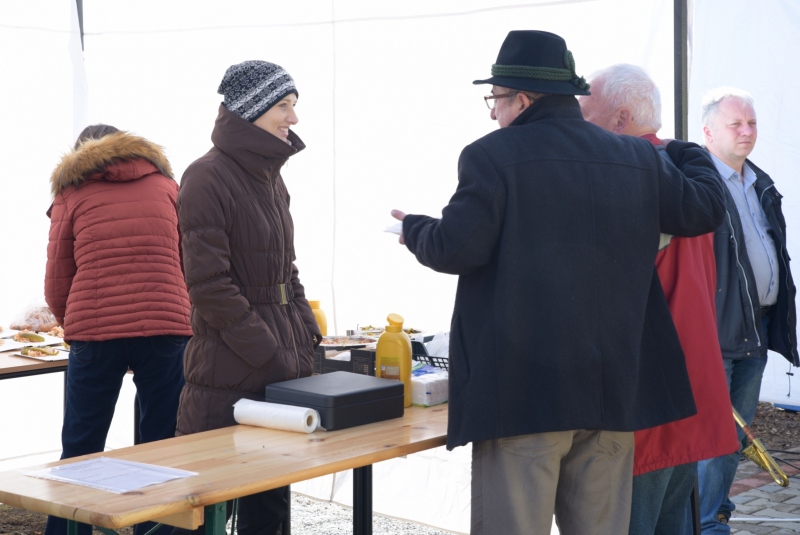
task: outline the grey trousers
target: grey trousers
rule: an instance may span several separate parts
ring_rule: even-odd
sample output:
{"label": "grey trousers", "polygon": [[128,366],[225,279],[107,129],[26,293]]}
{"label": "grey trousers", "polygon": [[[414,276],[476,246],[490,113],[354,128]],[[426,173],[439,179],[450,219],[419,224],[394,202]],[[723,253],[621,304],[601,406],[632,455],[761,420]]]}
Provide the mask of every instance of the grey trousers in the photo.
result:
{"label": "grey trousers", "polygon": [[554,513],[561,535],[625,535],[630,523],[634,438],[632,432],[574,430],[517,436],[473,443],[472,474],[472,506],[471,535],[549,535]]}

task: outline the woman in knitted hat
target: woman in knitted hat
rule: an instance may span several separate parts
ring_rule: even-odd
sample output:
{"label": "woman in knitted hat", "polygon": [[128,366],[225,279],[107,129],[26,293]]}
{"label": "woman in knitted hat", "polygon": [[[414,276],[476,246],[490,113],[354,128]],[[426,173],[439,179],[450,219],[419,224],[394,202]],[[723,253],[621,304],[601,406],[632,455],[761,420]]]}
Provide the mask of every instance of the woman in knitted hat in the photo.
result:
{"label": "woman in knitted hat", "polygon": [[[294,110],[298,95],[293,79],[282,67],[263,61],[249,61],[229,67],[218,90],[224,97],[211,137],[214,147],[185,170],[178,202],[186,280],[192,302],[192,325],[195,335],[187,345],[185,357],[186,384],[181,395],[177,431],[181,435],[235,425],[232,405],[241,398],[263,401],[267,384],[312,375],[313,351],[322,338],[299,279],[295,261],[293,222],[289,210],[289,194],[279,171],[285,162],[306,146],[291,129],[299,121]],[[240,535],[279,534],[289,509],[288,486],[239,499],[237,530]],[[178,528],[173,533],[188,533]]]}
{"label": "woman in knitted hat", "polygon": [[[182,272],[177,209],[178,188],[168,161],[159,146],[144,139],[103,124],[86,127],[79,137],[72,152],[64,156],[50,178],[55,201],[48,212],[51,220],[45,282],[45,298],[70,345],[62,439],[62,459],[103,451],[124,375],[132,369],[140,408],[139,433],[142,443],[173,437],[179,398],[183,383],[183,351],[191,331],[189,320],[190,303]],[[48,517],[46,535],[67,534],[66,519]],[[135,534],[146,533],[153,523],[136,525]],[[91,526],[80,523],[79,534],[90,534]],[[165,527],[157,533],[170,533]]]}

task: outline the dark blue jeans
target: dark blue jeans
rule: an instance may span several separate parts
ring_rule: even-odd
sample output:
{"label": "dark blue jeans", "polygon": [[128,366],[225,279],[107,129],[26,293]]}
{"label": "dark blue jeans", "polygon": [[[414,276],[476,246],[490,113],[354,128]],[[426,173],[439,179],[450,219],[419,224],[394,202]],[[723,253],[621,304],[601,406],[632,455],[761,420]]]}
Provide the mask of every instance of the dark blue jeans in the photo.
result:
{"label": "dark blue jeans", "polygon": [[[730,535],[730,528],[727,524],[719,522],[718,515],[722,514],[729,518],[735,506],[729,498],[729,492],[737,470],[740,458],[740,452],[698,462],[699,499],[700,503],[701,529],[703,535]],[[763,372],[767,362],[767,357],[756,357],[742,360],[723,359],[732,404],[749,426],[752,422],[757,408]],[[737,426],[738,437],[741,442],[744,437],[743,431]],[[765,333],[767,331],[768,317],[762,319]],[[767,344],[766,339],[761,342]]]}
{"label": "dark blue jeans", "polygon": [[694,532],[691,517],[691,495],[697,475],[697,463],[693,462],[657,470],[633,477],[632,505],[629,535],[690,535]]}
{"label": "dark blue jeans", "polygon": [[[129,368],[133,371],[133,381],[136,387],[140,411],[139,430],[142,443],[174,437],[180,393],[184,384],[183,367],[183,355],[188,336],[153,336],[149,337],[127,338],[96,342],[73,341],[70,346],[66,391],[66,406],[62,431],[62,459],[103,451],[123,379]],[[44,535],[66,535],[66,519],[49,516]],[[142,535],[155,525],[146,523],[135,526],[134,534]],[[82,523],[79,528],[79,535],[91,535],[91,526]],[[158,531],[159,535],[170,532],[171,528],[164,527]]]}

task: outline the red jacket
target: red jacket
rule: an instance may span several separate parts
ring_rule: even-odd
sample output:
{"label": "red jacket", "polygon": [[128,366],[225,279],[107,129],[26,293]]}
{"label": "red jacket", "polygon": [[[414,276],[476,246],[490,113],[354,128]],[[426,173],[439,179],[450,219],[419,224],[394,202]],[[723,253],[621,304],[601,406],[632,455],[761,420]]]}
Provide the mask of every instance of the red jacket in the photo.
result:
{"label": "red jacket", "polygon": [[192,335],[189,319],[190,304],[181,266],[177,205],[178,186],[172,178],[168,161],[158,146],[142,138],[118,131],[97,140],[89,140],[63,158],[51,177],[54,202],[48,214],[51,220],[45,281],[45,298],[57,321],[64,326],[66,340],[94,341],[157,335]]}
{"label": "red jacket", "polygon": [[[656,267],[683,349],[697,412],[694,416],[635,433],[634,476],[660,469],[728,454],[739,449],[717,332],[715,301],[716,269],[713,247],[713,232],[693,238],[672,237],[670,243],[657,254]],[[644,136],[652,142],[656,136]]]}

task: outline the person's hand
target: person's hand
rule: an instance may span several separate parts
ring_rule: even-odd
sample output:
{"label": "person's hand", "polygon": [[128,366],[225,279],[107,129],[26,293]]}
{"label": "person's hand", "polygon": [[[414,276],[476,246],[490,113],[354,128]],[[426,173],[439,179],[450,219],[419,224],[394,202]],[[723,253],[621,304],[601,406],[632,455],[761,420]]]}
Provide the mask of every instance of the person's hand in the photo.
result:
{"label": "person's hand", "polygon": [[[392,210],[391,213],[392,217],[402,222],[404,219],[406,215],[404,212],[397,210]],[[404,238],[401,232],[399,239],[399,243],[401,244],[405,244]]]}

